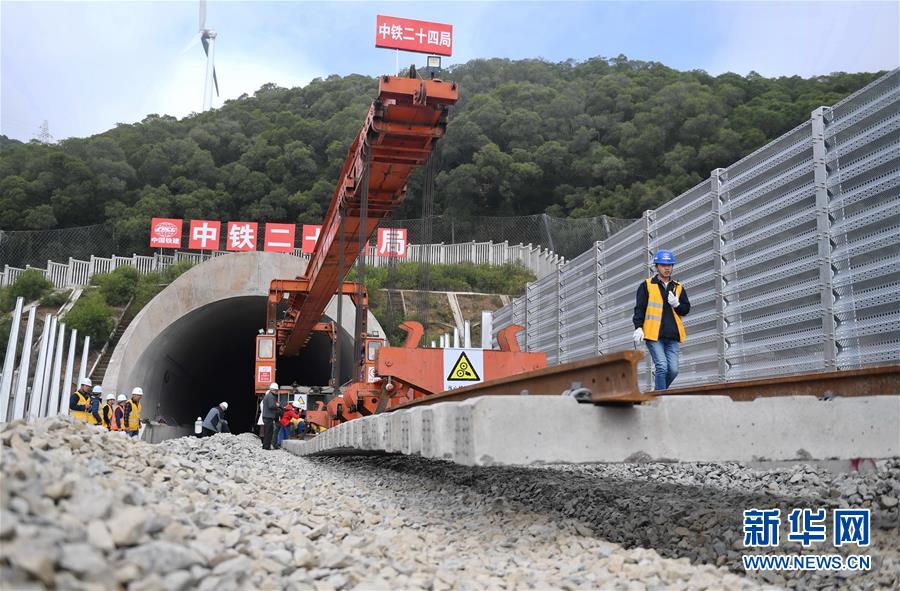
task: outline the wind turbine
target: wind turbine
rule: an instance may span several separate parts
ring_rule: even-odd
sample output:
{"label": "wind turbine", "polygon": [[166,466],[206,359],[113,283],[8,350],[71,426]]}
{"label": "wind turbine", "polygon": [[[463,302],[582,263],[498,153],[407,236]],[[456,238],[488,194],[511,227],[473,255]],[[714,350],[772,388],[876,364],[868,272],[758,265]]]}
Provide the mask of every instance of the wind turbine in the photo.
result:
{"label": "wind turbine", "polygon": [[199,0],[199,25],[198,30],[205,54],[207,59],[207,63],[204,88],[203,111],[209,110],[212,105],[212,90],[214,85],[217,98],[219,95],[219,91],[214,62],[216,33],[214,30],[206,28],[206,0]]}

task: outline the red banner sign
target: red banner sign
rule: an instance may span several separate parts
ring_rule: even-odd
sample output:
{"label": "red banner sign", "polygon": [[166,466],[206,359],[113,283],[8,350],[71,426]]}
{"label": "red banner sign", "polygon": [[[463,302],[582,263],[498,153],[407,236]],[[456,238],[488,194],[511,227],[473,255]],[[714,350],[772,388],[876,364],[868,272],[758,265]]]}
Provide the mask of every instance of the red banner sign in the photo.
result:
{"label": "red banner sign", "polygon": [[313,252],[321,231],[322,225],[309,225],[305,224],[302,226],[301,245],[302,253],[309,254]]}
{"label": "red banner sign", "polygon": [[150,239],[150,248],[181,248],[181,242],[183,219],[157,218],[152,218],[151,222]]}
{"label": "red banner sign", "polygon": [[256,251],[258,235],[258,224],[254,222],[228,222],[226,244],[226,249],[230,251]]}
{"label": "red banner sign", "polygon": [[221,223],[217,221],[195,220],[190,221],[189,238],[189,248],[203,250],[219,250]]}
{"label": "red banner sign", "polygon": [[407,229],[403,228],[378,228],[377,256],[404,258],[407,256],[407,249],[408,245],[407,238]]}
{"label": "red banner sign", "polygon": [[448,56],[452,55],[452,25],[379,15],[376,19],[376,47]]}
{"label": "red banner sign", "polygon": [[296,226],[291,224],[266,223],[264,250],[271,252],[286,252],[290,253],[294,251],[295,232]]}

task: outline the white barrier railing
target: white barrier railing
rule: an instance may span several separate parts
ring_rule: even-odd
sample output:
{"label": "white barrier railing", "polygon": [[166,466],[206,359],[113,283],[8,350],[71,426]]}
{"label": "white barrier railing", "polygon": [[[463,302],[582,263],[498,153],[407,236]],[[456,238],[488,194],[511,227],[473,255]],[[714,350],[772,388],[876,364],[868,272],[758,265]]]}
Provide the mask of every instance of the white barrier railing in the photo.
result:
{"label": "white barrier railing", "polygon": [[[377,255],[372,248],[367,257],[367,265],[375,267],[387,267],[392,260],[400,262],[420,262],[427,259],[436,264],[455,264],[464,263],[485,264],[497,266],[512,263],[519,263],[534,272],[538,279],[557,270],[565,261],[562,257],[546,249],[531,245],[485,242],[478,242],[454,244],[409,245],[405,259],[398,259]],[[114,255],[108,258],[91,256],[89,262],[70,258],[67,263],[48,261],[46,270],[27,267],[23,269],[6,265],[0,273],[0,287],[11,286],[26,269],[36,269],[58,289],[88,285],[92,276],[109,272],[121,266],[132,266],[142,275],[161,270],[177,262],[186,261],[197,264],[214,257],[232,254],[226,251],[216,251],[201,253],[176,251],[173,255],[156,254],[152,256],[134,255],[127,257]],[[294,255],[307,260],[310,256],[295,248]]]}

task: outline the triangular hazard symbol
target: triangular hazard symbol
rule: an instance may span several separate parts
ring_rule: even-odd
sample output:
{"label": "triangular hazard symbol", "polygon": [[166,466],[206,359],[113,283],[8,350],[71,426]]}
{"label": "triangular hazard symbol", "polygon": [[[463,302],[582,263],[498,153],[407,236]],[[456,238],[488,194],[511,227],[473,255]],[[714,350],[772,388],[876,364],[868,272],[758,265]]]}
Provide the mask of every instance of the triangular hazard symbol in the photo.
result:
{"label": "triangular hazard symbol", "polygon": [[462,352],[453,367],[451,371],[447,377],[447,381],[479,381],[481,380],[471,362],[464,351]]}

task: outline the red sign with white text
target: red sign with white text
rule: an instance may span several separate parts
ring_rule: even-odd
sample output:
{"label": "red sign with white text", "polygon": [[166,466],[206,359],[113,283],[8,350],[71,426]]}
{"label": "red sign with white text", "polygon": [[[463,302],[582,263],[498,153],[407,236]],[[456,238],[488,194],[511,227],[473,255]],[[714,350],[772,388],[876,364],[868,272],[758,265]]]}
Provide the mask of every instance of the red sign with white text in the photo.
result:
{"label": "red sign with white text", "polygon": [[264,250],[271,252],[293,252],[296,226],[291,224],[266,223]]}
{"label": "red sign with white text", "polygon": [[189,236],[189,243],[188,247],[191,249],[210,250],[219,250],[221,223],[217,221],[195,220],[190,221]]}
{"label": "red sign with white text", "polygon": [[305,224],[302,226],[301,247],[302,253],[309,254],[313,252],[321,231],[322,225],[309,225]]}
{"label": "red sign with white text", "polygon": [[407,229],[403,228],[379,228],[376,255],[383,257],[390,257],[405,258],[407,255],[407,249],[408,245],[407,238]]}
{"label": "red sign with white text", "polygon": [[226,241],[226,249],[230,251],[255,251],[258,238],[258,224],[254,222],[228,222]]}
{"label": "red sign with white text", "polygon": [[452,25],[380,15],[376,16],[376,47],[448,56],[452,55]]}
{"label": "red sign with white text", "polygon": [[157,218],[152,218],[151,222],[150,239],[150,248],[181,248],[181,243],[182,227],[183,223],[183,219]]}

